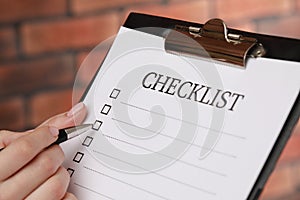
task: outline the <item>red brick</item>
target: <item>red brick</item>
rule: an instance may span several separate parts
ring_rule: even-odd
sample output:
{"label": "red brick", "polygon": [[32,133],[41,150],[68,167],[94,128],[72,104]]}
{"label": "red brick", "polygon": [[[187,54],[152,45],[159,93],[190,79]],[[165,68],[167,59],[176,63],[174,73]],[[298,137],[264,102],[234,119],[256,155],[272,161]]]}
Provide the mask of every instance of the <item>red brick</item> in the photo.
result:
{"label": "red brick", "polygon": [[0,96],[9,95],[22,95],[31,93],[37,90],[48,88],[61,86],[68,85],[73,82],[74,75],[73,60],[70,55],[62,55],[60,56],[40,59],[36,60],[20,61],[12,63],[4,64],[0,67]]}
{"label": "red brick", "polygon": [[124,16],[126,16],[131,12],[138,12],[155,15],[172,18],[190,21],[199,22],[205,22],[208,20],[209,16],[209,3],[206,1],[193,1],[189,2],[186,2],[174,3],[166,5],[156,5],[142,6],[138,6],[132,7],[126,10]]}
{"label": "red brick", "polygon": [[15,31],[11,28],[3,28],[5,29],[0,29],[0,59],[4,59],[14,57],[16,56],[16,38]]}
{"label": "red brick", "polygon": [[0,116],[0,130],[6,129],[9,130],[13,130],[17,131],[24,130],[25,126],[25,122],[24,105],[23,99],[17,97],[15,98],[7,99],[3,101],[0,102],[0,111],[1,109]]}
{"label": "red brick", "polygon": [[291,1],[287,0],[253,0],[247,1],[229,0],[223,1],[225,0],[217,0],[216,4],[216,8],[217,16],[218,17],[226,21],[231,20],[235,20],[239,21],[243,19],[256,18],[264,17],[272,15],[275,16],[286,13],[293,9],[293,5]]}
{"label": "red brick", "polygon": [[300,25],[299,27],[300,21],[300,16],[294,16],[296,17],[291,17],[283,18],[276,20],[269,20],[259,23],[258,27],[258,31],[265,34],[277,35],[287,37],[300,38]]}
{"label": "red brick", "polygon": [[280,163],[292,162],[295,161],[300,160],[300,134],[293,134],[289,140],[283,151],[283,152],[279,160]]}
{"label": "red brick", "polygon": [[260,198],[261,199],[286,199],[285,196],[294,192],[294,187],[291,176],[292,176],[292,172],[290,167],[286,165],[286,167],[278,169],[275,170],[271,175],[268,181]]}
{"label": "red brick", "polygon": [[1,0],[0,13],[1,13],[0,18],[0,23],[3,22],[13,22],[26,19],[32,18],[61,15],[65,13],[67,8],[66,0],[54,0],[48,1],[42,0],[12,0],[14,1],[8,0]]}
{"label": "red brick", "polygon": [[35,23],[28,23],[22,26],[21,31],[22,45],[22,49],[24,53],[29,55],[47,52],[64,50],[88,47],[94,46],[103,40],[111,36],[116,33],[119,27],[118,19],[116,14],[111,13],[106,15],[96,16],[85,18],[77,18],[54,21]]}
{"label": "red brick", "polygon": [[46,91],[42,93],[36,95],[32,97],[29,101],[29,109],[31,110],[31,114],[28,116],[30,120],[29,124],[34,127],[38,125],[47,119],[57,114],[65,112],[71,108],[72,102],[72,89],[67,89],[69,90],[64,90],[48,92]]}
{"label": "red brick", "polygon": [[112,0],[114,1],[108,0],[95,0],[72,0],[71,3],[71,9],[74,13],[78,14],[92,12],[90,11],[95,11],[104,9],[115,8],[126,6],[129,6],[135,4],[142,4],[148,2],[160,2],[160,0],[138,0],[140,1],[132,0]]}

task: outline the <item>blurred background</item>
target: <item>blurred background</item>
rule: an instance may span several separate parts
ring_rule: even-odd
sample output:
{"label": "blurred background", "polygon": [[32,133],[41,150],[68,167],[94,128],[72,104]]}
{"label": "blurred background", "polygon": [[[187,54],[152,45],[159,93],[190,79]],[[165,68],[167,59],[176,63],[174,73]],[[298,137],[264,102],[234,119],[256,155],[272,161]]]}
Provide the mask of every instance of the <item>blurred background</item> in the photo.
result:
{"label": "blurred background", "polygon": [[[296,38],[300,39],[300,0],[161,0],[0,0],[0,129],[7,129],[19,131],[32,128],[51,116],[69,109],[72,104],[72,92],[76,73],[82,61],[95,46],[115,34],[123,23],[129,13],[133,11],[204,23],[211,18],[222,18],[230,28],[235,28],[253,32]],[[260,200],[300,200],[300,128],[299,123],[293,134],[280,159],[274,172],[270,178]],[[88,82],[98,66],[93,66],[79,79],[83,82]],[[79,90],[79,95],[84,91],[85,83]],[[106,52],[103,48],[103,57]],[[74,101],[78,101],[78,95]]]}

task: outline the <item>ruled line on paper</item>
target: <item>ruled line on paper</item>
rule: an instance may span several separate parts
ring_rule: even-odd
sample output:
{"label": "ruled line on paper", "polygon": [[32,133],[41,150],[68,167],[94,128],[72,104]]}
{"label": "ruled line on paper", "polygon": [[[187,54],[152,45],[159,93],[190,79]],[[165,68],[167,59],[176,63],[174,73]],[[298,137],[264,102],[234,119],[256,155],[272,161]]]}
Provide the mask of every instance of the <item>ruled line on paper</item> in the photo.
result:
{"label": "ruled line on paper", "polygon": [[92,151],[95,153],[97,153],[110,158],[126,164],[130,165],[139,169],[141,169],[149,172],[153,174],[157,175],[161,177],[185,186],[196,190],[210,195],[216,195],[216,193],[199,187],[184,182],[167,176],[154,171],[150,171],[140,166],[136,165],[132,163],[130,163],[119,158],[117,158],[113,156],[106,154],[105,153],[94,150]]}
{"label": "ruled line on paper", "polygon": [[212,170],[202,167],[196,165],[182,160],[180,160],[171,156],[154,151],[145,147],[144,147],[134,144],[128,142],[117,138],[106,134],[101,134],[104,136],[117,141],[133,146],[150,152],[152,153],[156,153],[156,154],[172,159],[177,161],[175,162],[179,162],[189,166],[192,167],[203,170],[210,173],[224,177],[228,176],[227,175],[223,173],[216,171]]}
{"label": "ruled line on paper", "polygon": [[[158,134],[164,137],[165,137],[182,142],[183,143],[191,145],[201,149],[211,150],[212,152],[226,156],[232,158],[237,158],[237,156],[235,155],[224,152],[218,150],[212,149],[207,148],[197,144],[191,143],[181,139],[164,134],[161,132],[159,132]],[[119,119],[114,118],[110,118],[113,120],[118,122],[123,123],[127,125],[147,131],[154,133],[156,133],[158,132],[142,127],[138,126],[134,124],[127,122],[124,121]]]}
{"label": "ruled line on paper", "polygon": [[164,114],[157,112],[149,110],[150,109],[142,108],[142,107],[131,104],[121,101],[120,103],[124,105],[148,112],[162,116],[168,117],[168,118],[179,121],[202,128],[213,131],[214,132],[219,133],[239,139],[244,140],[246,140],[246,137],[230,133],[218,130],[213,129],[209,127],[208,127],[195,123],[181,119],[178,118],[173,116]]}
{"label": "ruled line on paper", "polygon": [[82,166],[86,169],[93,172],[106,177],[112,179],[116,181],[124,184],[127,185],[136,189],[152,195],[157,197],[161,199],[168,200],[172,200],[170,199],[165,197],[148,190],[147,190],[143,188],[129,183],[122,180],[109,175],[103,173],[99,171],[86,166]]}
{"label": "ruled line on paper", "polygon": [[82,185],[75,182],[74,185],[81,188],[89,191],[98,195],[106,198],[111,200],[115,200],[115,199],[102,193],[96,191],[92,189]]}

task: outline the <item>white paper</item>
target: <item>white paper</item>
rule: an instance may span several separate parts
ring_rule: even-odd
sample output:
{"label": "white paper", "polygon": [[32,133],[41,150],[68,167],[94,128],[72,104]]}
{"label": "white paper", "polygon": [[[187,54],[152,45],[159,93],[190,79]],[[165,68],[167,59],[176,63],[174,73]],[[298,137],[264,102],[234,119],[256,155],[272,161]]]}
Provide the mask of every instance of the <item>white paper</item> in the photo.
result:
{"label": "white paper", "polygon": [[[262,58],[248,60],[246,69],[213,63],[199,59],[177,56],[165,52],[163,38],[122,27],[84,101],[88,109],[88,116],[85,123],[95,123],[94,128],[99,130],[92,130],[77,138],[62,144],[67,159],[63,164],[72,175],[69,191],[74,193],[80,200],[113,199],[172,199],[239,200],[247,198],[274,144],[299,92],[300,86],[300,63]],[[169,76],[169,81],[174,80],[174,86],[181,80],[180,84],[166,92],[167,86],[160,92],[160,84],[153,86],[159,74],[163,75],[161,80],[165,80]],[[229,98],[229,93],[223,94],[228,103],[222,108],[225,103],[219,95],[213,103],[213,98],[219,88],[221,94],[228,92],[242,95],[236,101],[236,96]],[[195,84],[203,85],[204,89],[195,95],[188,96]],[[211,88],[206,95],[204,86]],[[183,83],[182,87],[178,95],[179,86]]]}

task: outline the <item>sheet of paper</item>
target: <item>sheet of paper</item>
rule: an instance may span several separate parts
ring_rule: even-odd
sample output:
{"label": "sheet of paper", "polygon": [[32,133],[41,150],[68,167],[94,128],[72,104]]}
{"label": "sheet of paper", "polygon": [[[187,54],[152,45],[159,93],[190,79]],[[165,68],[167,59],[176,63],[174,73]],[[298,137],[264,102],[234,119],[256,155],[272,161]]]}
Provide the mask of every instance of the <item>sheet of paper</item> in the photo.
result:
{"label": "sheet of paper", "polygon": [[217,200],[224,199],[239,200],[247,198],[291,109],[300,89],[300,67],[299,63],[262,58],[249,60],[246,69],[212,63],[204,60],[173,55],[165,52],[163,38],[122,27],[100,70],[84,100],[89,113],[85,123],[94,123],[93,129],[80,137],[62,144],[67,159],[64,164],[72,176],[69,190],[81,200],[116,199],[166,199],[170,200],[193,199]]}

